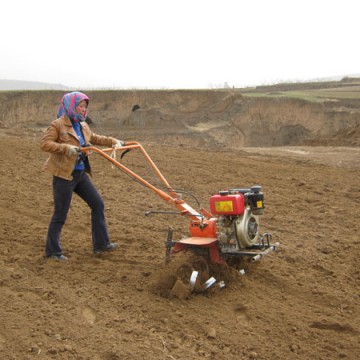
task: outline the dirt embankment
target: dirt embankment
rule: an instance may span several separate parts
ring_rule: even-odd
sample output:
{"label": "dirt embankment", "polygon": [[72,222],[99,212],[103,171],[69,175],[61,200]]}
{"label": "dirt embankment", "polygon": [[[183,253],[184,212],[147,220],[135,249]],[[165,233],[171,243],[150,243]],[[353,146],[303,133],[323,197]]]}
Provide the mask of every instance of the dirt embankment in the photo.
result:
{"label": "dirt embankment", "polygon": [[[190,135],[192,146],[217,146],[228,149],[250,146],[258,147],[308,144],[319,145],[358,146],[360,142],[358,134],[360,119],[360,102],[355,100],[317,103],[289,98],[254,98],[244,97],[239,90],[232,90],[174,91],[91,91],[87,92],[91,99],[90,116],[98,130],[104,133],[118,133],[120,137],[137,138],[145,134],[148,139],[157,140],[161,134],[169,143],[188,144]],[[0,92],[0,106],[2,110],[0,121],[0,127],[13,133],[17,127],[25,127],[31,131],[44,128],[55,118],[59,102],[64,92],[59,91],[29,91],[25,92]]]}

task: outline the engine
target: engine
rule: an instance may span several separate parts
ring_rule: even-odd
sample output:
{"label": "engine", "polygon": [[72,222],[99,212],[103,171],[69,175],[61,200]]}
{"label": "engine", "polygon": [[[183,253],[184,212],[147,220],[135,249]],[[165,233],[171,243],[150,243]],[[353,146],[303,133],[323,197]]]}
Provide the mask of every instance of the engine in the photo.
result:
{"label": "engine", "polygon": [[259,215],[262,215],[264,211],[264,197],[261,186],[254,186],[250,188],[239,188],[222,191],[210,197],[210,207],[211,211],[217,218],[216,231],[218,240],[221,248],[221,252],[226,253],[235,253],[242,249],[250,247],[256,244],[259,238]]}

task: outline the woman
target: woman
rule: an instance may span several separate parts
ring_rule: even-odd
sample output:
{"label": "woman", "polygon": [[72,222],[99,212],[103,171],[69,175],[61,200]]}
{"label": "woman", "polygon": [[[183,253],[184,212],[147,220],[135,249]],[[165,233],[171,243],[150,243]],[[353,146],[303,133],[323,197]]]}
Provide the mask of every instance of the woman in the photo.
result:
{"label": "woman", "polygon": [[86,121],[89,98],[81,92],[73,92],[64,95],[58,112],[57,120],[53,121],[44,134],[40,146],[42,150],[51,153],[43,168],[53,175],[54,210],[48,230],[45,251],[46,257],[61,260],[68,260],[63,254],[60,242],[60,234],[67,217],[71,202],[73,192],[80,196],[91,208],[92,238],[93,253],[101,253],[105,251],[110,251],[116,248],[118,244],[110,242],[104,212],[104,204],[101,196],[90,179],[91,170],[88,158],[78,149],[88,144],[111,147],[121,147],[125,143],[112,137],[101,136],[92,132]]}

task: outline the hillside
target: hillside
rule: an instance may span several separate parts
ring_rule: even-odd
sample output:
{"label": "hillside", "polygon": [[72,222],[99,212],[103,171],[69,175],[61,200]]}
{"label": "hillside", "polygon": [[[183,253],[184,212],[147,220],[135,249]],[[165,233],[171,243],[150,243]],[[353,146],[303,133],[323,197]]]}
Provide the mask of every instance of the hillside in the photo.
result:
{"label": "hillside", "polygon": [[[360,120],[360,84],[356,82],[343,82],[325,83],[323,88],[319,88],[319,84],[309,84],[307,89],[303,83],[301,92],[295,85],[280,89],[279,86],[258,90],[238,90],[234,89],[214,90],[183,90],[91,91],[87,92],[91,99],[90,116],[98,130],[125,138],[136,138],[157,139],[161,135],[184,146],[191,140],[192,145],[207,146],[216,146],[224,148],[241,148],[245,146],[254,146],[258,147],[311,144],[312,145],[359,146],[360,140],[358,136]],[[59,91],[15,91],[13,92],[0,92],[0,106],[1,110],[0,126],[3,130],[12,131],[18,127],[24,127],[30,131],[44,128],[55,118],[59,102],[64,92]]]}
{"label": "hillside", "polygon": [[70,89],[69,87],[59,84],[46,83],[42,82],[29,81],[19,80],[10,80],[0,79],[0,91],[15,91],[22,90],[20,91],[29,90],[65,90],[65,91]]}

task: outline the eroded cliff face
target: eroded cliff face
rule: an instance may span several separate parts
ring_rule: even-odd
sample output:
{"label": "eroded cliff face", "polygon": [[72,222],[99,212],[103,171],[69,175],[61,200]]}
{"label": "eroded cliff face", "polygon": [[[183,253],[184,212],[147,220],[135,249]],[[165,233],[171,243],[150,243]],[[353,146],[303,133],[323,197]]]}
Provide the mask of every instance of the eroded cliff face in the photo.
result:
{"label": "eroded cliff face", "polygon": [[[240,148],[246,146],[275,146],[326,143],[340,145],[359,145],[360,102],[355,100],[350,103],[342,101],[330,102],[310,102],[298,99],[285,98],[245,97],[238,90],[230,89],[228,90],[168,90],[86,91],[91,100],[89,114],[93,122],[94,129],[124,138],[141,139],[170,142],[176,141],[180,144],[186,145],[190,143],[197,146],[219,146],[225,148]],[[40,131],[56,118],[57,110],[64,91],[17,91],[15,92],[0,92],[0,127],[4,130],[17,128],[36,129]]]}

